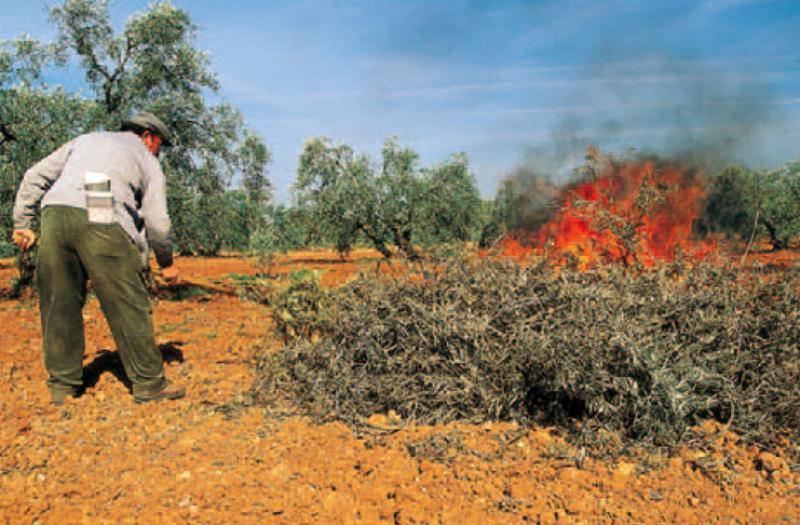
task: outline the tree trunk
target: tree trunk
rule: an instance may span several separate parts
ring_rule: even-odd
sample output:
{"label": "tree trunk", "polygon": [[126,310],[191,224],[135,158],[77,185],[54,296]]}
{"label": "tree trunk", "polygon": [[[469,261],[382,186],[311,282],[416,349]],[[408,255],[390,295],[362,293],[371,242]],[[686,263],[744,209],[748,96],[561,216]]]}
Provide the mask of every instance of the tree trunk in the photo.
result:
{"label": "tree trunk", "polygon": [[777,231],[774,225],[765,220],[762,220],[768,232],[772,246],[772,251],[777,251],[782,250],[787,248],[788,246],[786,242],[779,239],[777,235]]}
{"label": "tree trunk", "polygon": [[371,242],[376,250],[378,250],[385,258],[390,259],[393,255],[384,242],[382,242],[368,225],[360,223],[357,223],[356,228],[364,233],[364,234]]}
{"label": "tree trunk", "polygon": [[399,228],[395,228],[395,234],[397,241],[398,248],[411,260],[415,260],[419,259],[419,255],[415,248],[411,242],[411,233],[409,229],[400,230]]}

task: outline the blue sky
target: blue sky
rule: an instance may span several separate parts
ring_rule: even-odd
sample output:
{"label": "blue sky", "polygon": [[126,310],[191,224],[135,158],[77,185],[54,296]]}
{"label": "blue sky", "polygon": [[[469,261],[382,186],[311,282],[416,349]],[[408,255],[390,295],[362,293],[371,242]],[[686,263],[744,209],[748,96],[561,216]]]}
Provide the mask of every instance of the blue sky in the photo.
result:
{"label": "blue sky", "polygon": [[[221,96],[243,110],[249,125],[261,134],[274,154],[270,172],[277,200],[287,201],[302,143],[310,137],[327,136],[376,157],[385,138],[391,134],[420,153],[424,166],[439,162],[456,152],[467,152],[483,195],[493,196],[498,180],[526,162],[539,170],[561,173],[578,161],[587,142],[616,153],[630,147],[743,163],[756,167],[771,167],[800,156],[800,2],[790,0],[608,1],[337,1],[173,0],[174,4],[187,10],[199,28],[198,46],[210,52],[212,66],[222,83]],[[45,2],[0,0],[0,40],[25,32],[42,39],[52,36]],[[111,1],[113,19],[121,25],[130,14],[147,6],[144,0]]]}

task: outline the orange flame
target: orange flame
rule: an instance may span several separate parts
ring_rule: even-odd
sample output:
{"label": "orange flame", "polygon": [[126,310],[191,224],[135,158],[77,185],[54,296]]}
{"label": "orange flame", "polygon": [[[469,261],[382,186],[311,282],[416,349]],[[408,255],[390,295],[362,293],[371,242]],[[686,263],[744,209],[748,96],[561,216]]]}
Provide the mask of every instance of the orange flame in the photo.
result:
{"label": "orange flame", "polygon": [[705,192],[701,179],[694,170],[672,163],[648,161],[638,162],[616,162],[610,159],[601,174],[586,182],[575,184],[563,190],[560,197],[561,206],[555,216],[537,231],[524,235],[517,232],[503,241],[502,246],[505,255],[517,257],[531,253],[545,254],[562,264],[572,264],[581,269],[586,269],[600,262],[620,262],[627,265],[640,264],[649,268],[659,261],[672,260],[680,254],[692,258],[703,258],[716,248],[715,242],[694,240],[692,226],[701,213]]}

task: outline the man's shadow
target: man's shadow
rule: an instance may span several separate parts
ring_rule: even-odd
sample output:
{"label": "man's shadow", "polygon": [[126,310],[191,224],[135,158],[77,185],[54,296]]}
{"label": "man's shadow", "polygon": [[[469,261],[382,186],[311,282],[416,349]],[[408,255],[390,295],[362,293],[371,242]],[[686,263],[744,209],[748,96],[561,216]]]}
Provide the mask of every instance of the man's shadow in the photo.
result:
{"label": "man's shadow", "polygon": [[[100,378],[104,373],[109,372],[115,376],[126,388],[130,392],[132,392],[132,384],[126,374],[118,351],[101,350],[92,361],[83,368],[83,385],[78,395],[83,395],[87,389],[94,387],[98,383]],[[180,347],[185,343],[182,341],[171,341],[158,345],[159,350],[165,363],[184,363],[184,357],[183,352]]]}

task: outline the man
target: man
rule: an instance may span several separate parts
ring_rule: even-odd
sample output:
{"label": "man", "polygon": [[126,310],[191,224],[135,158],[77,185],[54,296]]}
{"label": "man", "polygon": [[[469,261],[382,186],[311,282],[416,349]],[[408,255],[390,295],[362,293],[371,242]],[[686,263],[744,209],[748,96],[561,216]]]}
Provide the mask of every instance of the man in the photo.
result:
{"label": "man", "polygon": [[185,393],[165,380],[162,356],[155,343],[149,299],[140,273],[147,264],[148,240],[166,280],[175,281],[179,275],[172,265],[171,225],[166,206],[166,182],[157,158],[160,147],[171,145],[170,133],[163,122],[150,113],[142,112],[124,122],[120,132],[96,132],[82,135],[62,146],[26,172],[16,197],[13,240],[21,250],[31,249],[38,240],[31,227],[37,208],[41,207],[41,235],[37,267],[45,367],[49,375],[47,382],[53,404],[61,405],[67,397],[76,397],[82,387],[82,365],[84,342],[82,308],[85,303],[87,278],[91,280],[116,344],[136,402],[181,398]]}

